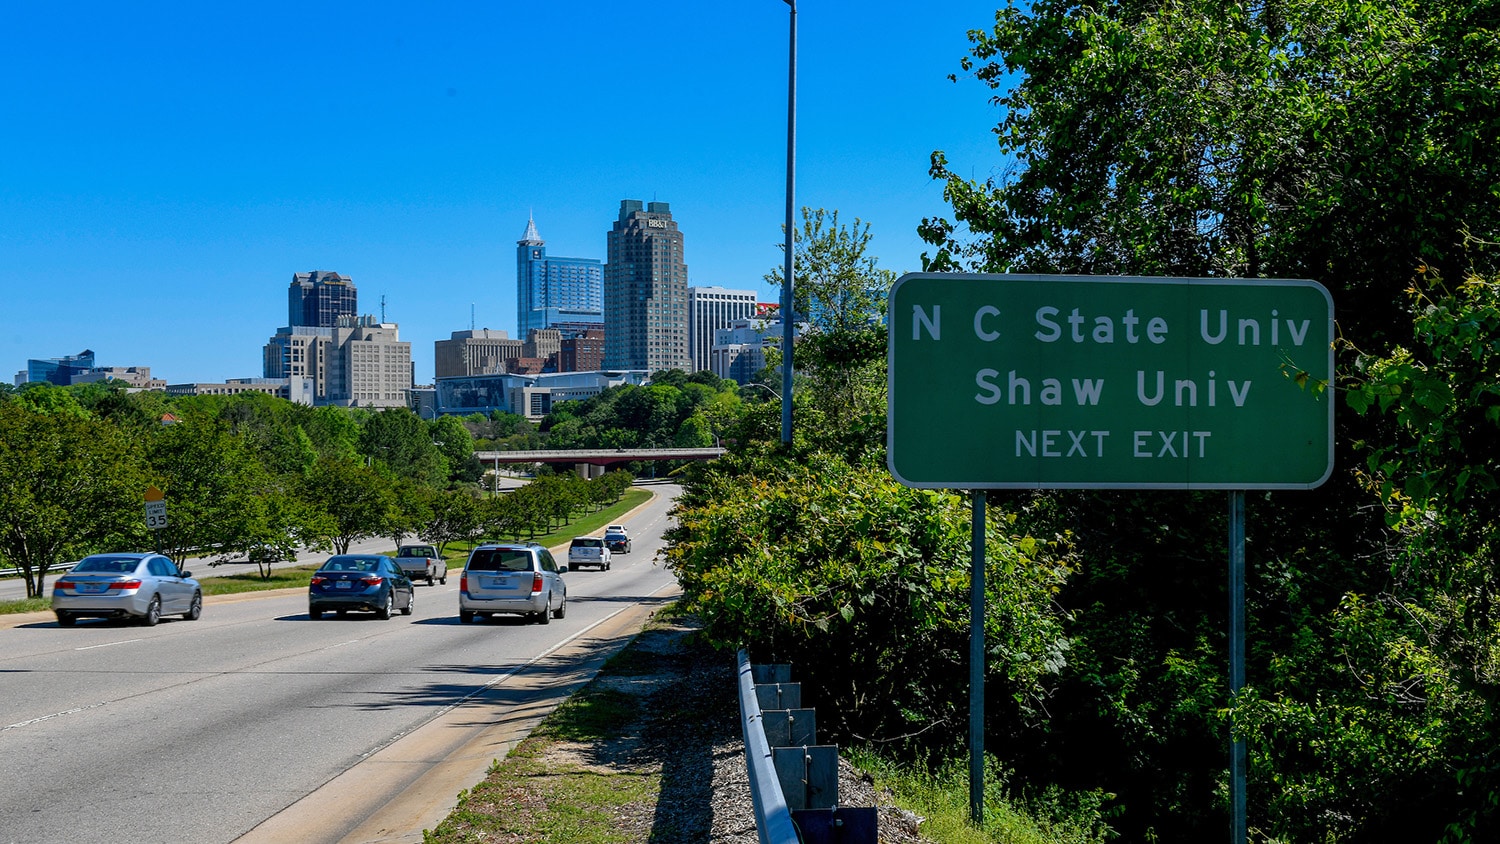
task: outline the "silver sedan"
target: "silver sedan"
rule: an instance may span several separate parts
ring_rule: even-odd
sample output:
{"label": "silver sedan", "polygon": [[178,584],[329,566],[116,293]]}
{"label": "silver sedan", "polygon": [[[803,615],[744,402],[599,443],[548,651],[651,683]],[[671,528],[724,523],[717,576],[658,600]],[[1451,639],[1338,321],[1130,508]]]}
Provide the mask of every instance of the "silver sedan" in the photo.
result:
{"label": "silver sedan", "polygon": [[79,617],[134,618],[149,626],[154,626],[162,615],[179,615],[188,620],[196,620],[201,616],[202,596],[200,584],[167,557],[150,553],[113,553],[87,556],[53,583],[52,606],[60,626],[72,626]]}

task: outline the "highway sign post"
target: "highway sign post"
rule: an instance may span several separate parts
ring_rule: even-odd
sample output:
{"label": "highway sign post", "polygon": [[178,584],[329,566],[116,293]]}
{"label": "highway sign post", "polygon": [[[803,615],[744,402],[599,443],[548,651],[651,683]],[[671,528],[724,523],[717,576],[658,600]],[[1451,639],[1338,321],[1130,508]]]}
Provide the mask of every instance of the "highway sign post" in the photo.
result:
{"label": "highway sign post", "polygon": [[[1226,279],[912,273],[897,279],[888,302],[888,469],[902,483],[912,487],[974,490],[970,692],[971,815],[977,823],[982,810],[982,726],[984,505],[986,488],[1227,489],[1230,497],[1230,695],[1237,696],[1244,682],[1244,490],[1313,489],[1328,479],[1333,467],[1333,400],[1325,388],[1333,378],[1333,304],[1325,288],[1309,280]],[[1231,754],[1231,795],[1234,842],[1245,841],[1245,745],[1236,737]]]}
{"label": "highway sign post", "polygon": [[168,521],[163,491],[151,484],[144,494],[146,526],[152,531],[157,553],[160,553],[161,546],[160,531],[168,527]]}

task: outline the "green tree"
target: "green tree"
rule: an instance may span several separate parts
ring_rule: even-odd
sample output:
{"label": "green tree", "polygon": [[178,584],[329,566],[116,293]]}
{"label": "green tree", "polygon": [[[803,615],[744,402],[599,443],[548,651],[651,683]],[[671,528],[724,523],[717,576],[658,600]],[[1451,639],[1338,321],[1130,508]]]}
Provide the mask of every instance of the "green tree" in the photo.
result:
{"label": "green tree", "polygon": [[436,545],[441,557],[449,543],[474,540],[483,526],[480,500],[471,492],[461,489],[450,489],[435,493],[430,512],[430,519],[422,532],[427,539]]}
{"label": "green tree", "polygon": [[371,415],[365,423],[360,435],[360,453],[375,460],[397,476],[436,486],[445,485],[449,470],[441,450],[435,445],[427,424],[407,408],[389,408]]}
{"label": "green tree", "polygon": [[[802,207],[802,228],[794,232],[794,311],[818,331],[831,334],[862,329],[882,320],[888,293],[896,278],[896,273],[878,267],[878,259],[869,253],[870,225],[857,217],[851,226],[840,223],[837,210],[814,209]],[[764,276],[767,282],[779,288],[783,282],[782,269],[774,268]]]}
{"label": "green tree", "polygon": [[483,474],[483,468],[475,455],[475,442],[473,436],[463,420],[453,416],[443,416],[429,422],[429,431],[432,441],[445,459],[450,471],[450,482],[476,483]]}
{"label": "green tree", "polygon": [[[954,213],[923,221],[927,270],[1315,278],[1333,291],[1344,336],[1357,347],[1377,349],[1406,330],[1403,298],[1416,266],[1493,277],[1496,252],[1475,249],[1469,231],[1490,239],[1498,227],[1500,43],[1493,7],[1453,0],[1375,4],[1291,2],[1227,5],[1191,0],[1176,3],[1018,4],[997,11],[993,29],[972,31],[962,71],[988,87],[1002,118],[994,131],[1003,160],[988,180],[964,178],[936,151],[930,167]],[[1382,534],[1355,479],[1362,467],[1347,460],[1317,496],[1252,497],[1250,693],[1235,717],[1254,724],[1251,824],[1283,840],[1433,840],[1482,828],[1495,777],[1469,755],[1470,719],[1472,686],[1451,685],[1440,668],[1450,661],[1446,606],[1469,604],[1454,582],[1408,591],[1417,548]],[[1049,709],[1067,729],[1031,736],[1014,755],[1026,777],[1104,786],[1121,794],[1127,837],[1199,841],[1223,826],[1221,794],[1223,634],[1202,608],[1222,604],[1221,556],[1203,550],[1224,519],[1217,497],[1056,493],[1007,501],[1036,535],[1070,529],[1085,565],[1059,592],[1076,648]],[[1341,420],[1340,445],[1390,443],[1390,419]],[[1458,789],[1439,760],[1451,750],[1466,778]]]}
{"label": "green tree", "polygon": [[330,547],[338,554],[347,553],[350,544],[360,539],[381,535],[389,525],[389,513],[394,504],[391,482],[374,469],[349,461],[324,456],[310,469],[306,487],[309,503],[316,508],[317,517],[308,526],[309,537],[317,546]]}
{"label": "green tree", "polygon": [[226,421],[192,411],[172,425],[158,425],[146,440],[146,454],[153,482],[166,493],[170,527],[158,532],[162,550],[181,566],[190,555],[212,553],[220,549],[244,552],[267,537],[267,514],[277,488],[274,479],[257,458],[244,438],[234,435]]}
{"label": "green tree", "polygon": [[46,574],[73,556],[100,550],[113,541],[126,546],[145,539],[141,497],[146,487],[137,452],[113,425],[71,413],[38,413],[23,401],[0,402],[0,557],[21,570],[29,597],[44,596]]}

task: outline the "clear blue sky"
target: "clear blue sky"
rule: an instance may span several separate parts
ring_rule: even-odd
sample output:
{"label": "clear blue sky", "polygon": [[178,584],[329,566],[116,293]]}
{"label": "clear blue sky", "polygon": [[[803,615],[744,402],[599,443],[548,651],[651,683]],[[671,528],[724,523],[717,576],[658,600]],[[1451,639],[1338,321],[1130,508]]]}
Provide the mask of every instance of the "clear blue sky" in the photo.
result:
{"label": "clear blue sky", "polygon": [[[100,365],[144,365],[171,383],[261,376],[262,345],[287,321],[286,289],[294,271],[333,270],[353,277],[364,313],[385,314],[412,346],[418,383],[431,383],[434,341],[475,324],[515,332],[515,247],[531,212],[552,255],[605,258],[605,236],[623,198],[669,201],[683,232],[690,284],[756,289],[773,299],[761,276],[778,264],[784,206],[788,6],[778,0],[727,2],[220,3],[64,3],[11,5],[0,23],[0,281],[5,317],[0,340],[0,376],[9,381],[27,360],[95,350]],[[995,3],[944,0],[927,4],[807,0],[799,5],[797,202],[869,220],[881,266],[901,272],[920,268],[919,220],[948,210],[927,171],[930,151],[943,148],[956,169],[982,178],[1003,166],[991,131],[999,115],[978,81],[948,82],[966,50],[966,30],[992,25]]]}

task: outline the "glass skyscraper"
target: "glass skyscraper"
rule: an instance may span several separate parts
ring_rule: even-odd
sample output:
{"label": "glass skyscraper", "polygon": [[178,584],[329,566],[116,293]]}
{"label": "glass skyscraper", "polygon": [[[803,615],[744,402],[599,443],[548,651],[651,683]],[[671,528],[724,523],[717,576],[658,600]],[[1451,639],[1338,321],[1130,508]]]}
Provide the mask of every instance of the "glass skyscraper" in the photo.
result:
{"label": "glass skyscraper", "polygon": [[523,238],[517,242],[517,290],[518,338],[528,338],[531,329],[559,327],[565,324],[603,325],[603,272],[601,262],[596,259],[556,257],[547,255],[544,242],[539,236],[533,219],[529,218]]}

